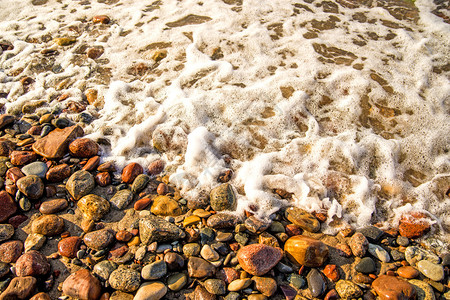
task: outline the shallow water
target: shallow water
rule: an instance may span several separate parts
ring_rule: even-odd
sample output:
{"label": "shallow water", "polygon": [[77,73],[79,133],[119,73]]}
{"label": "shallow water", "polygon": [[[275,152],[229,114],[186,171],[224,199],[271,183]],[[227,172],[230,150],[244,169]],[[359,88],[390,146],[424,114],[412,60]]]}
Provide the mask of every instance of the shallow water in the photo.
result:
{"label": "shallow water", "polygon": [[[450,186],[450,118],[449,64],[450,50],[448,3],[444,1],[356,0],[321,1],[313,0],[285,1],[135,1],[129,0],[63,1],[42,0],[22,1],[2,0],[0,6],[0,41],[13,45],[15,49],[0,52],[0,94],[4,112],[19,113],[25,104],[35,103],[27,111],[39,113],[56,109],[75,119],[84,107],[96,119],[85,126],[85,131],[103,145],[103,160],[116,160],[120,166],[131,160],[146,165],[161,155],[167,162],[171,181],[180,188],[186,198],[200,197],[218,184],[216,179],[223,170],[233,169],[232,183],[239,194],[238,211],[252,210],[261,217],[268,217],[282,206],[294,204],[310,211],[325,212],[328,218],[322,229],[330,234],[348,225],[357,227],[372,223],[396,225],[402,213],[413,210],[427,212],[433,224],[433,235],[449,241],[450,219],[448,190]],[[98,90],[98,101],[93,105],[87,105],[84,92],[91,88]],[[57,46],[52,40],[59,37],[76,37],[76,42],[67,46]],[[103,49],[104,53],[94,61],[86,56],[86,50],[93,47]],[[101,14],[111,17],[110,24],[93,24],[92,17]],[[18,80],[29,75],[34,81],[24,87]]]}

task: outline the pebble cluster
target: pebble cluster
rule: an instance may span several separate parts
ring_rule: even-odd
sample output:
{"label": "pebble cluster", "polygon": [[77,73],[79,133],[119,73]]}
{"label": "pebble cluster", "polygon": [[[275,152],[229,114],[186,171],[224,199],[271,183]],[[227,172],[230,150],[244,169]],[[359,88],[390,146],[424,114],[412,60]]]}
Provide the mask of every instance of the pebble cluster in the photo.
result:
{"label": "pebble cluster", "polygon": [[[137,163],[129,163],[119,174],[113,162],[101,163],[99,143],[84,137],[82,126],[50,112],[42,115],[26,114],[21,117],[6,114],[0,115],[0,244],[0,299],[136,299],[189,299],[193,300],[208,299],[327,299],[416,299],[421,300],[450,299],[449,278],[450,253],[435,253],[415,241],[428,232],[431,226],[420,212],[403,216],[398,229],[382,230],[374,226],[354,230],[347,228],[334,237],[320,233],[321,223],[327,219],[324,213],[310,213],[300,208],[290,207],[280,211],[270,222],[260,220],[247,210],[242,218],[228,212],[236,209],[236,199],[233,186],[228,182],[232,173],[220,174],[217,186],[203,199],[188,202],[169,184],[163,161],[158,159],[145,168]],[[287,194],[279,189],[280,197]]]}

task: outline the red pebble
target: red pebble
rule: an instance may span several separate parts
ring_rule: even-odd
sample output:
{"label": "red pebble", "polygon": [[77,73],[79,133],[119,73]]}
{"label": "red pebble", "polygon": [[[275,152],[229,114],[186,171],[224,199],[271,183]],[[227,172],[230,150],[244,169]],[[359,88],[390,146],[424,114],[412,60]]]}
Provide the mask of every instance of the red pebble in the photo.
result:
{"label": "red pebble", "polygon": [[131,184],[137,176],[143,173],[143,169],[142,166],[137,163],[130,163],[123,169],[122,174],[122,180],[123,182]]}
{"label": "red pebble", "polygon": [[289,224],[285,226],[286,234],[291,237],[292,236],[301,235],[303,233],[303,229],[298,226],[298,225],[293,224]]}
{"label": "red pebble", "polygon": [[338,281],[340,277],[339,275],[339,271],[336,265],[332,264],[328,264],[330,265],[326,265],[323,271],[323,272],[328,278],[334,282],[336,282]]}

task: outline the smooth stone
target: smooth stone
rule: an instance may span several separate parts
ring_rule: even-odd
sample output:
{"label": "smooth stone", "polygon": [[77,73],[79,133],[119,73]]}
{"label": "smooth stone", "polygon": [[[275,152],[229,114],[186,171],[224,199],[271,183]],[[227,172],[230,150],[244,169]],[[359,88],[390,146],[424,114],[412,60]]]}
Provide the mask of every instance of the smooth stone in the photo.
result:
{"label": "smooth stone", "polygon": [[60,164],[55,166],[54,166],[49,169],[46,174],[46,179],[51,182],[60,182],[71,176],[71,170],[68,164]]}
{"label": "smooth stone", "polygon": [[131,189],[132,192],[136,194],[137,194],[143,190],[147,185],[150,180],[150,178],[148,175],[144,174],[139,174],[135,179],[133,182]]}
{"label": "smooth stone", "polygon": [[42,214],[54,214],[63,210],[67,208],[69,204],[67,200],[63,198],[59,199],[55,199],[49,200],[44,202],[40,205],[39,210]]}
{"label": "smooth stone", "polygon": [[94,189],[95,185],[95,181],[93,175],[87,171],[83,170],[79,170],[71,175],[68,180],[66,184],[66,189],[72,196],[76,201],[87,195]]}
{"label": "smooth stone", "polygon": [[93,269],[93,273],[99,277],[102,281],[107,281],[109,278],[112,272],[117,269],[118,265],[116,263],[109,260],[103,260],[95,265]]}
{"label": "smooth stone", "polygon": [[54,236],[60,234],[64,229],[64,221],[61,217],[51,214],[49,215],[43,215],[34,220],[32,224],[32,232],[35,233],[41,234],[47,236]]}
{"label": "smooth stone", "polygon": [[210,195],[210,204],[212,208],[216,211],[231,210],[236,210],[236,196],[232,186],[228,183],[225,183],[211,190]]}
{"label": "smooth stone", "polygon": [[161,282],[154,282],[150,283],[145,283],[141,285],[134,298],[134,300],[158,300],[163,298],[167,292],[167,287]]}
{"label": "smooth stone", "polygon": [[15,214],[17,210],[17,206],[11,196],[5,191],[0,191],[0,207],[2,208],[0,211],[0,221],[1,223],[5,222],[8,218]]}
{"label": "smooth stone", "polygon": [[445,253],[441,255],[442,265],[445,266],[450,266],[450,253]]}
{"label": "smooth stone", "polygon": [[297,294],[297,291],[292,287],[288,285],[280,285],[280,288],[282,292],[285,297],[286,300],[294,300]]}
{"label": "smooth stone", "polygon": [[339,271],[336,265],[332,264],[327,264],[323,270],[324,275],[330,279],[331,281],[336,282],[340,279]]}
{"label": "smooth stone", "polygon": [[339,280],[336,284],[335,288],[337,292],[342,299],[356,299],[362,296],[363,294],[362,290],[354,283],[348,280]]}
{"label": "smooth stone", "polygon": [[384,233],[382,230],[374,226],[368,226],[359,230],[358,231],[364,235],[370,243],[376,243],[380,240]]}
{"label": "smooth stone", "polygon": [[124,167],[124,168],[122,172],[122,181],[129,184],[132,184],[135,179],[138,175],[143,173],[143,169],[141,165],[133,162]]}
{"label": "smooth stone", "polygon": [[233,228],[238,224],[239,220],[236,216],[230,214],[222,213],[218,213],[210,216],[207,220],[207,226],[216,229],[224,229]]}
{"label": "smooth stone", "polygon": [[209,293],[216,295],[222,295],[226,294],[227,290],[227,288],[225,282],[219,279],[207,279],[203,284],[203,285]]}
{"label": "smooth stone", "polygon": [[216,270],[214,266],[209,262],[201,258],[195,257],[189,257],[188,264],[187,264],[189,276],[191,277],[198,278],[209,277],[215,274]]}
{"label": "smooth stone", "polygon": [[260,294],[252,294],[248,296],[247,299],[248,300],[265,300],[268,298],[264,295]]}
{"label": "smooth stone", "polygon": [[391,250],[390,254],[394,262],[395,261],[400,261],[405,260],[405,254],[395,249],[394,249],[392,250]]}
{"label": "smooth stone", "polygon": [[140,239],[142,243],[148,245],[155,241],[160,242],[171,242],[177,240],[185,235],[183,231],[175,225],[157,216],[149,215],[139,220],[139,229]]}
{"label": "smooth stone", "polygon": [[401,246],[406,247],[409,245],[409,239],[407,237],[399,236],[398,236],[396,240],[397,244]]}
{"label": "smooth stone", "polygon": [[[10,162],[14,165],[18,166],[22,166],[30,163],[36,160],[37,158],[37,154],[31,151],[12,151],[10,155],[9,154],[10,160]],[[19,146],[20,141],[16,144]]]}
{"label": "smooth stone", "polygon": [[284,246],[284,250],[288,259],[292,262],[297,265],[304,265],[308,267],[318,267],[323,265],[328,257],[329,250],[327,246],[322,242],[318,240],[305,236],[294,236],[290,238],[286,241]]}
{"label": "smooth stone", "polygon": [[14,227],[10,224],[0,224],[0,243],[9,239],[13,236],[15,231]]}
{"label": "smooth stone", "polygon": [[46,257],[41,253],[35,250],[31,250],[20,256],[15,265],[16,269],[16,276],[40,276],[50,273],[51,267]]}
{"label": "smooth stone", "polygon": [[180,255],[174,252],[167,252],[164,257],[164,261],[166,262],[168,270],[171,271],[175,271],[180,270],[184,267],[185,261],[184,263],[184,258]]}
{"label": "smooth stone", "polygon": [[133,237],[133,234],[130,232],[125,230],[121,230],[117,232],[115,236],[117,240],[122,242],[126,242],[130,241]]}
{"label": "smooth stone", "polygon": [[259,276],[263,275],[269,271],[280,261],[283,256],[283,251],[279,248],[277,248],[261,244],[253,244],[244,247],[239,250],[237,257],[242,268],[249,273],[253,275]]}
{"label": "smooth stone", "polygon": [[97,154],[99,150],[99,145],[94,141],[88,138],[79,138],[70,143],[69,147],[69,151],[72,156],[83,158],[88,158],[97,155]]}
{"label": "smooth stone", "polygon": [[252,279],[253,280],[255,284],[255,288],[264,295],[268,297],[270,297],[275,294],[275,293],[277,289],[277,283],[274,278],[253,276]]}
{"label": "smooth stone", "polygon": [[183,246],[183,253],[186,257],[195,256],[199,255],[201,250],[201,246],[199,244],[195,243],[188,243]]}
{"label": "smooth stone", "polygon": [[213,242],[215,238],[215,232],[211,228],[205,227],[201,229],[200,230],[200,235],[201,243],[203,244]]}
{"label": "smooth stone", "polygon": [[0,278],[2,278],[7,275],[10,271],[10,266],[11,268],[10,264],[6,263],[0,262]]}
{"label": "smooth stone", "polygon": [[39,177],[35,175],[28,175],[17,180],[16,184],[18,189],[27,197],[34,200],[39,198],[43,195],[44,191],[44,185],[40,177]]}
{"label": "smooth stone", "polygon": [[248,287],[249,287],[252,282],[253,281],[249,278],[246,278],[242,279],[237,279],[231,282],[228,286],[228,291],[235,292],[239,291]]}
{"label": "smooth stone", "polygon": [[417,296],[417,300],[435,300],[435,295],[432,287],[428,284],[420,280],[409,280],[408,282],[413,285],[416,291]]}
{"label": "smooth stone", "polygon": [[368,250],[369,253],[373,256],[377,258],[381,261],[386,263],[390,261],[390,256],[388,252],[385,249],[378,245],[372,244],[369,243]]}
{"label": "smooth stone", "polygon": [[417,294],[413,285],[404,280],[396,278],[395,276],[381,275],[372,282],[372,287],[378,295],[381,300],[412,300],[416,299]]}
{"label": "smooth stone", "polygon": [[299,289],[303,288],[306,283],[305,279],[300,275],[298,274],[292,273],[292,274],[288,276],[288,280],[291,286],[292,286],[297,289]]}
{"label": "smooth stone", "polygon": [[229,232],[217,232],[216,239],[216,241],[221,242],[226,242],[230,241],[233,237],[233,234]]}
{"label": "smooth stone", "polygon": [[201,218],[207,218],[212,215],[211,214],[210,212],[203,209],[197,209],[193,211],[193,215],[197,216]]}
{"label": "smooth stone", "polygon": [[167,266],[165,262],[166,261],[160,260],[155,262],[154,262],[144,266],[142,269],[141,274],[142,278],[146,280],[153,280],[158,279],[166,275],[167,271]]}
{"label": "smooth stone", "polygon": [[81,244],[82,239],[76,236],[72,236],[70,237],[65,238],[58,242],[58,253],[61,255],[65,257],[71,258],[75,258],[77,255],[77,253]]}
{"label": "smooth stone", "polygon": [[348,243],[351,249],[354,256],[363,257],[364,257],[367,251],[369,245],[368,241],[365,236],[361,233],[360,232],[356,232],[350,239]]}
{"label": "smooth stone", "polygon": [[417,267],[420,272],[425,276],[430,279],[436,281],[440,281],[445,278],[444,277],[444,269],[442,265],[436,264],[427,260],[422,260],[417,263]]}
{"label": "smooth stone", "polygon": [[320,223],[313,215],[306,211],[300,208],[296,207],[288,207],[285,212],[285,216],[288,220],[294,224],[299,226],[303,229],[309,232],[318,232],[320,229]]}
{"label": "smooth stone", "polygon": [[201,222],[201,221],[200,217],[193,215],[186,217],[183,221],[183,227],[186,227],[195,225]]}
{"label": "smooth stone", "polygon": [[45,243],[47,239],[46,236],[43,235],[38,233],[32,233],[30,234],[29,234],[24,243],[25,252],[27,252],[31,250],[38,250],[42,248]]}
{"label": "smooth stone", "polygon": [[99,280],[94,276],[86,269],[81,269],[66,278],[62,285],[62,290],[65,295],[78,299],[95,300],[99,299],[101,294],[101,286]]}
{"label": "smooth stone", "polygon": [[324,280],[321,274],[318,270],[313,268],[308,274],[307,277],[308,288],[310,291],[312,296],[316,298],[320,296],[324,293],[326,289],[326,285]]}
{"label": "smooth stone", "polygon": [[215,261],[219,260],[220,256],[214,249],[212,249],[210,245],[207,244],[202,247],[200,254],[205,260],[211,261]]}
{"label": "smooth stone", "polygon": [[100,229],[102,230],[93,231],[85,234],[84,238],[83,239],[84,243],[89,247],[96,250],[102,250],[106,248],[112,244],[115,240],[115,235],[113,231],[109,229]]}
{"label": "smooth stone", "polygon": [[201,285],[197,285],[197,286],[194,291],[193,296],[195,297],[192,299],[197,300],[216,300],[216,295],[210,293]]}
{"label": "smooth stone", "polygon": [[376,268],[375,262],[370,258],[368,257],[363,257],[360,262],[355,266],[355,270],[362,273],[366,274],[373,273],[375,272]]}
{"label": "smooth stone", "polygon": [[29,299],[32,300],[51,300],[50,296],[47,293],[43,292],[39,292],[41,293],[36,294],[31,298]]}
{"label": "smooth stone", "polygon": [[123,292],[121,291],[114,291],[111,295],[109,299],[110,300],[133,300],[134,298],[134,296],[132,294]]}
{"label": "smooth stone", "polygon": [[116,209],[121,210],[128,206],[131,202],[133,199],[133,194],[130,190],[126,189],[122,190],[119,190],[110,200],[112,207]]}
{"label": "smooth stone", "polygon": [[26,175],[33,175],[37,176],[41,178],[45,178],[45,176],[48,170],[48,167],[46,163],[38,161],[35,161],[22,167],[21,171]]}
{"label": "smooth stone", "polygon": [[111,287],[117,290],[130,293],[138,290],[140,283],[140,274],[136,270],[128,268],[120,267],[115,270],[110,274],[109,281]]}
{"label": "smooth stone", "polygon": [[78,201],[77,205],[83,214],[84,218],[90,220],[98,221],[109,211],[110,205],[108,201],[101,197],[93,194],[90,194],[83,197]]}
{"label": "smooth stone", "polygon": [[28,299],[36,288],[37,282],[36,278],[29,276],[25,276],[21,277],[16,277],[12,279],[7,288],[0,296],[0,300],[17,299]]}
{"label": "smooth stone", "polygon": [[181,214],[182,212],[181,208],[179,207],[178,202],[171,198],[167,196],[158,195],[158,196],[154,198],[151,208],[151,213],[152,213],[159,216],[177,216]]}
{"label": "smooth stone", "polygon": [[270,225],[270,222],[266,222],[259,219],[254,216],[251,216],[245,220],[244,224],[248,231],[249,231],[253,233],[258,234],[268,229]]}
{"label": "smooth stone", "polygon": [[67,152],[69,143],[76,138],[84,135],[83,129],[78,125],[73,126],[62,129],[57,128],[44,137],[39,139],[34,143],[32,147],[34,152],[46,158],[51,159],[59,158],[64,156]]}
{"label": "smooth stone", "polygon": [[7,263],[12,263],[16,262],[21,255],[24,248],[22,241],[18,240],[11,240],[13,241],[8,241],[1,244],[0,247],[0,262]]}
{"label": "smooth stone", "polygon": [[406,248],[405,253],[405,258],[410,265],[415,266],[418,261],[423,260],[427,260],[436,264],[440,262],[440,258],[438,256],[431,252],[416,246],[410,246]]}
{"label": "smooth stone", "polygon": [[403,266],[397,269],[397,271],[398,275],[404,278],[408,279],[412,279],[418,277],[420,273],[417,269],[411,266]]}
{"label": "smooth stone", "polygon": [[170,290],[175,292],[179,291],[187,284],[188,280],[187,275],[183,273],[177,273],[170,275],[167,279],[167,285]]}

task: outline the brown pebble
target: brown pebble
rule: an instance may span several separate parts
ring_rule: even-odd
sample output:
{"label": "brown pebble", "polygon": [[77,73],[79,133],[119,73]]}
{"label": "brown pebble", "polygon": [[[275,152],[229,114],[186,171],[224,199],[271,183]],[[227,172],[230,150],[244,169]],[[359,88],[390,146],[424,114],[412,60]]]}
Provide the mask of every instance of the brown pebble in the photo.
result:
{"label": "brown pebble", "polygon": [[157,193],[160,195],[164,195],[168,193],[168,188],[166,184],[164,183],[160,183],[157,188]]}
{"label": "brown pebble", "polygon": [[145,198],[138,200],[134,205],[134,209],[137,211],[139,211],[144,209],[153,201],[149,198]]}
{"label": "brown pebble", "polygon": [[15,183],[21,178],[25,176],[18,167],[15,167],[8,169],[6,173],[6,178],[10,180],[14,183]]}
{"label": "brown pebble", "polygon": [[110,22],[110,18],[106,15],[97,15],[93,17],[93,23],[109,24],[108,23]]}
{"label": "brown pebble", "polygon": [[157,160],[153,162],[148,166],[148,173],[155,176],[161,173],[164,169],[165,165],[164,161],[160,160]]}
{"label": "brown pebble", "polygon": [[93,171],[99,164],[100,160],[100,156],[94,156],[90,158],[83,167],[82,169],[88,171]]}
{"label": "brown pebble", "polygon": [[66,164],[59,164],[61,165],[57,165],[50,168],[49,169],[46,174],[46,179],[51,182],[58,182],[62,181],[67,178],[71,175],[71,171],[70,167]]}
{"label": "brown pebble", "polygon": [[69,148],[70,153],[74,156],[77,157],[84,158],[88,158],[97,155],[97,154],[99,150],[99,145],[94,141],[88,138],[79,138],[70,143]]}
{"label": "brown pebble", "polygon": [[130,241],[133,236],[134,235],[130,234],[132,233],[125,230],[121,230],[116,233],[116,238],[117,240],[122,242],[126,242]]}
{"label": "brown pebble", "polygon": [[102,187],[105,187],[111,184],[112,178],[111,180],[111,175],[107,172],[100,172],[102,173],[98,173],[95,177],[95,180],[98,185]]}
{"label": "brown pebble", "polygon": [[92,59],[96,59],[101,56],[104,52],[105,51],[101,48],[94,47],[87,49],[86,54],[88,57]]}
{"label": "brown pebble", "polygon": [[116,168],[113,162],[111,161],[110,161],[102,164],[97,167],[97,171],[102,172],[115,172],[116,170]]}
{"label": "brown pebble", "polygon": [[137,163],[132,162],[125,167],[122,172],[122,180],[123,182],[131,184],[137,176],[143,173],[143,169],[141,165]]}
{"label": "brown pebble", "polygon": [[301,235],[303,233],[303,229],[299,226],[294,224],[289,224],[285,226],[285,230],[287,235],[291,237],[292,236]]}
{"label": "brown pebble", "polygon": [[37,155],[34,152],[30,151],[12,151],[10,155],[10,160],[13,165],[18,165],[20,166],[28,164],[36,160],[37,159]]}

